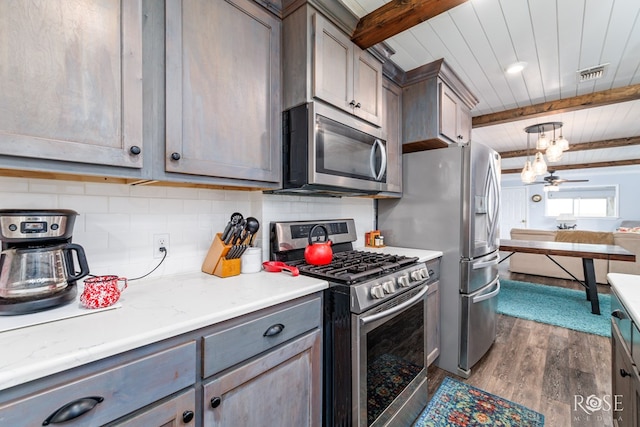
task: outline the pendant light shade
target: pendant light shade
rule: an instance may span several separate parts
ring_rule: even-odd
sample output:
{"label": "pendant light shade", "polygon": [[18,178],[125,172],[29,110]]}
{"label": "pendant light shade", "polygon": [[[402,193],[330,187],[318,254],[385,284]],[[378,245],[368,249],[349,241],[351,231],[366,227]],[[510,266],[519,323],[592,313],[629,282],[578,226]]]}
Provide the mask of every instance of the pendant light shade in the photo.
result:
{"label": "pendant light shade", "polygon": [[536,143],[536,149],[539,150],[544,150],[548,148],[549,144],[549,140],[545,135],[544,133],[541,133]]}
{"label": "pendant light shade", "polygon": [[537,152],[532,166],[533,170],[536,175],[543,175],[547,173],[547,166],[543,156],[541,152]]}
{"label": "pendant light shade", "polygon": [[521,179],[523,183],[532,183],[534,182],[536,178],[536,174],[533,170],[531,162],[527,160],[523,169],[521,173]]}
{"label": "pendant light shade", "polygon": [[567,151],[569,148],[569,142],[561,134],[557,141],[557,144],[561,147],[562,151]]}
{"label": "pendant light shade", "polygon": [[561,147],[557,142],[558,141],[552,141],[546,151],[547,160],[550,162],[556,162],[560,160],[562,156],[563,151]]}

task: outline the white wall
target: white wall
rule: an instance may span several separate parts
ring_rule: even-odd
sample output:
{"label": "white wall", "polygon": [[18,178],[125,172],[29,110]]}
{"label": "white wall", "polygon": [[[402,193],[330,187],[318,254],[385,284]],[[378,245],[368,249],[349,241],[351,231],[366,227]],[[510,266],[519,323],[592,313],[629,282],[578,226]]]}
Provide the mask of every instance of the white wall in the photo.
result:
{"label": "white wall", "polygon": [[[561,185],[574,187],[583,186],[618,185],[619,191],[619,218],[607,219],[579,219],[577,225],[578,229],[600,231],[612,231],[619,225],[622,220],[640,220],[640,175],[640,166],[619,166],[621,167],[598,168],[575,170],[564,170],[554,173],[564,179],[588,179],[590,182],[578,183],[566,183]],[[537,229],[556,229],[556,222],[554,217],[545,217],[545,207],[543,185],[523,185],[518,174],[502,175],[502,187],[523,187],[527,190],[528,228]],[[536,203],[532,202],[530,197],[534,194],[543,195],[543,201]],[[537,180],[542,180],[540,176]]]}
{"label": "white wall", "polygon": [[256,240],[256,246],[263,246],[263,259],[268,259],[268,225],[270,221],[340,218],[355,218],[360,246],[364,241],[364,232],[373,228],[374,220],[373,200],[352,198],[322,198],[293,196],[265,195],[258,192],[114,184],[0,177],[0,209],[72,209],[79,213],[74,228],[73,241],[84,247],[92,275],[113,274],[133,278],[144,274],[154,268],[160,260],[153,258],[153,235],[157,233],[170,233],[169,256],[152,277],[199,271],[215,232],[222,232],[232,213],[237,212],[258,218],[261,224],[261,232]]}

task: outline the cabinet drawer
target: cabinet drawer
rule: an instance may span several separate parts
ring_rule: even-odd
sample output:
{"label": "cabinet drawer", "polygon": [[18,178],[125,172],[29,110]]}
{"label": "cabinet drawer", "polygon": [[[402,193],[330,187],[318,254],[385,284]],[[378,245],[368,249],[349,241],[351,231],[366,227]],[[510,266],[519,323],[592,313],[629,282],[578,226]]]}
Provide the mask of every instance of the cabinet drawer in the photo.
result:
{"label": "cabinet drawer", "polygon": [[317,298],[277,312],[210,335],[204,338],[203,358],[203,377],[208,377],[220,371],[280,344],[312,329],[319,327],[321,323],[321,299]]}
{"label": "cabinet drawer", "polygon": [[56,387],[48,388],[43,392],[32,394],[8,403],[0,407],[0,425],[12,426],[25,425],[33,426],[42,425],[45,420],[61,408],[74,403],[76,411],[81,405],[80,399],[90,402],[95,398],[103,399],[91,409],[71,420],[63,423],[67,426],[101,425],[125,415],[195,383],[196,375],[196,345],[193,341],[188,343],[138,359]]}

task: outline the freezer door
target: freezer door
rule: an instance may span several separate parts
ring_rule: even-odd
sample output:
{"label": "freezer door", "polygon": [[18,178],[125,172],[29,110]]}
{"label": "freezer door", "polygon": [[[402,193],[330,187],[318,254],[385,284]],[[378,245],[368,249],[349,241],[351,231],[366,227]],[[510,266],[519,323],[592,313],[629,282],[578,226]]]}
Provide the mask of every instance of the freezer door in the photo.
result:
{"label": "freezer door", "polygon": [[483,288],[493,281],[498,275],[499,252],[496,251],[482,257],[471,260],[462,259],[460,265],[460,292],[464,294],[471,294],[478,290]]}
{"label": "freezer door", "polygon": [[462,256],[468,258],[476,258],[497,250],[499,246],[499,216],[500,194],[500,157],[498,153],[488,147],[481,144],[474,144],[465,154],[464,161],[469,163],[468,167],[463,169],[468,175],[464,181],[468,183],[463,200],[462,226],[467,229],[467,233],[463,233]]}
{"label": "freezer door", "polygon": [[500,290],[500,284],[497,276],[493,282],[489,285],[477,292],[469,295],[461,294],[461,335],[459,359],[459,365],[462,370],[467,371],[481,359],[483,355],[487,352],[495,340],[496,333],[497,300]]}

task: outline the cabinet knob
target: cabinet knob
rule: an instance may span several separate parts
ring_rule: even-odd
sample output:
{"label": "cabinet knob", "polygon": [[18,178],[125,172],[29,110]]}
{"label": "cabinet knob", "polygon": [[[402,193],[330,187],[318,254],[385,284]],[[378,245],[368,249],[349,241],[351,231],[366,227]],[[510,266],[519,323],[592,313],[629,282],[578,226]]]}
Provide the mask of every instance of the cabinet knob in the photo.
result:
{"label": "cabinet knob", "polygon": [[181,157],[180,153],[175,152],[171,154],[171,159],[176,161],[180,159]]}
{"label": "cabinet knob", "polygon": [[221,404],[221,398],[216,396],[211,399],[210,402],[211,407],[215,409],[216,408]]}
{"label": "cabinet knob", "polygon": [[463,136],[462,135],[458,135],[457,138],[457,139],[462,140],[463,140]]}
{"label": "cabinet knob", "polygon": [[141,152],[141,150],[139,146],[133,145],[135,146],[131,146],[129,152],[134,155],[139,155]]}
{"label": "cabinet knob", "polygon": [[348,104],[353,108],[357,107],[356,106],[356,102],[357,101],[353,100]]}
{"label": "cabinet knob", "polygon": [[627,376],[630,376],[631,374],[627,372],[627,371],[622,368],[620,370],[620,374],[623,378]]}
{"label": "cabinet knob", "polygon": [[188,423],[193,420],[194,416],[194,412],[190,410],[186,410],[188,411],[184,411],[182,415],[182,419],[184,423]]}
{"label": "cabinet knob", "polygon": [[361,108],[361,103],[358,102],[355,106],[355,108]]}

